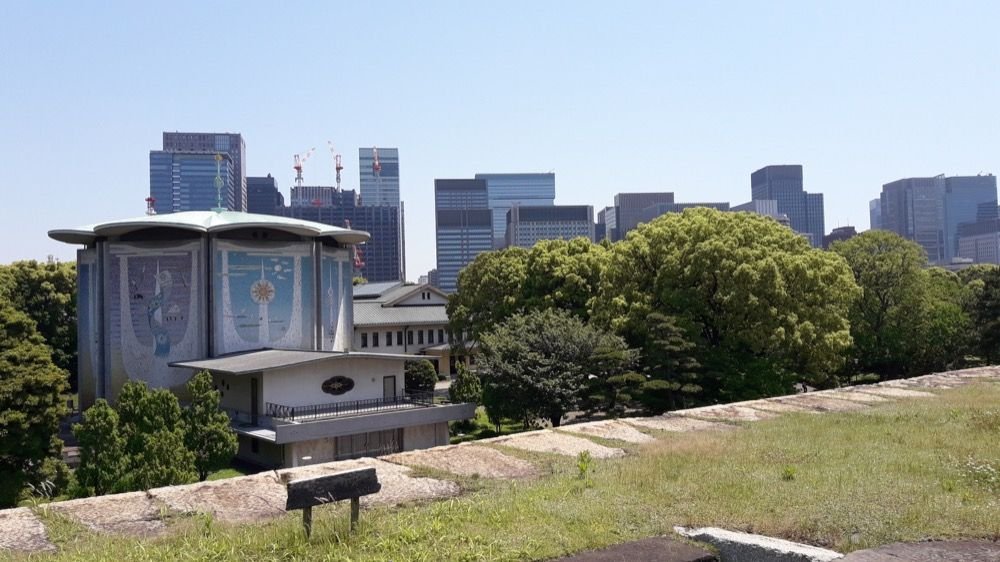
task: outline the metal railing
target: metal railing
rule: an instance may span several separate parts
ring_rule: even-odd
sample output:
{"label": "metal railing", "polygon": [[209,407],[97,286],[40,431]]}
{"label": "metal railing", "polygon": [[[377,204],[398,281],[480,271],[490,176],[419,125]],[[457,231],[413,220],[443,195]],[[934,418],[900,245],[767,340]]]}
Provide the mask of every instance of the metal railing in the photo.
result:
{"label": "metal railing", "polygon": [[234,426],[272,428],[273,424],[270,417],[264,414],[260,414],[254,415],[248,411],[222,407],[221,409],[226,412]]}
{"label": "metal railing", "polygon": [[420,407],[432,407],[435,402],[433,392],[424,393],[407,393],[393,397],[300,406],[290,406],[266,402],[264,410],[264,416],[284,421],[305,421],[336,417],[341,417]]}

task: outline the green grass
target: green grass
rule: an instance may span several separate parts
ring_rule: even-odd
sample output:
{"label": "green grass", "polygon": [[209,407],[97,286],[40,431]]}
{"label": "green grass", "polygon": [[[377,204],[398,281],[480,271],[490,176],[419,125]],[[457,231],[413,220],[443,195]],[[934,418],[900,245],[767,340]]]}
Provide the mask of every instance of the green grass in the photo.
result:
{"label": "green grass", "polygon": [[462,431],[462,435],[454,435],[450,440],[452,444],[456,444],[464,442],[512,434],[527,431],[521,422],[514,422],[506,419],[501,425],[501,431],[497,434],[496,427],[489,419],[484,408],[480,406],[476,410],[476,417],[469,421],[471,427]]}
{"label": "green grass", "polygon": [[428,504],[364,510],[358,533],[349,535],[346,504],[315,509],[313,540],[304,540],[298,513],[261,525],[227,526],[200,517],[181,518],[172,523],[175,535],[158,540],[97,536],[61,521],[52,537],[63,549],[51,559],[80,560],[526,560],[543,559],[654,535],[669,534],[674,525],[715,526],[770,535],[846,551],[900,541],[967,538],[1000,539],[1000,492],[990,470],[1000,469],[1000,384],[985,384],[944,392],[937,399],[910,400],[849,414],[797,414],[747,425],[739,431],[678,434],[658,433],[658,442],[637,449],[639,454],[621,459],[593,461],[587,480],[580,480],[577,459],[547,456],[546,477],[524,482],[501,482],[479,479],[464,496]]}
{"label": "green grass", "polygon": [[210,481],[219,480],[247,475],[252,473],[240,468],[229,467],[229,468],[222,469],[209,473],[207,480]]}

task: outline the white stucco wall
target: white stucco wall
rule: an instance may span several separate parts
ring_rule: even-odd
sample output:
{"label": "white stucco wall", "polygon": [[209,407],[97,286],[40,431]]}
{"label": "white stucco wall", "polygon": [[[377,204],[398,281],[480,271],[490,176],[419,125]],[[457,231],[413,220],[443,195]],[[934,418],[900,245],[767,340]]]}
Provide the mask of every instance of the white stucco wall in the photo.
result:
{"label": "white stucco wall", "polygon": [[229,408],[246,412],[251,411],[250,400],[250,384],[251,375],[225,375],[213,374],[213,382],[216,388],[221,393],[221,406],[224,408]]}
{"label": "white stucco wall", "polygon": [[[396,396],[402,395],[404,390],[404,360],[362,359],[337,359],[310,363],[284,369],[270,371],[263,375],[262,401],[289,406],[300,406],[383,398],[383,376],[396,376]],[[353,389],[341,395],[332,395],[322,391],[322,383],[332,377],[337,375],[352,378],[355,384]]]}

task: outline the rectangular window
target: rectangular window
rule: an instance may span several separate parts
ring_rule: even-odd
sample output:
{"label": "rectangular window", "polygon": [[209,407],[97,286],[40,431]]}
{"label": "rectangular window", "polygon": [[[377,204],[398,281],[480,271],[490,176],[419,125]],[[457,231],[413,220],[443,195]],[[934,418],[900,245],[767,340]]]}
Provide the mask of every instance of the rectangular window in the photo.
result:
{"label": "rectangular window", "polygon": [[409,345],[413,345],[414,343],[413,331],[408,329],[407,334],[407,344]]}
{"label": "rectangular window", "polygon": [[397,331],[396,334],[396,345],[398,346],[402,346],[403,344],[403,332],[401,331]]}
{"label": "rectangular window", "polygon": [[424,334],[423,330],[417,330],[418,340],[418,345],[420,345],[424,344]]}
{"label": "rectangular window", "polygon": [[429,329],[427,332],[427,338],[428,344],[434,343],[433,338],[434,331]]}
{"label": "rectangular window", "polygon": [[438,329],[437,334],[439,343],[445,343],[444,334],[444,330],[442,329]]}
{"label": "rectangular window", "polygon": [[386,346],[392,346],[392,342],[393,340],[392,336],[392,332],[385,332],[385,338]]}
{"label": "rectangular window", "polygon": [[361,347],[363,348],[367,348],[368,346],[368,334],[366,333],[362,333],[361,336]]}
{"label": "rectangular window", "polygon": [[372,346],[375,347],[379,347],[379,342],[380,334],[377,332],[373,332],[372,335]]}

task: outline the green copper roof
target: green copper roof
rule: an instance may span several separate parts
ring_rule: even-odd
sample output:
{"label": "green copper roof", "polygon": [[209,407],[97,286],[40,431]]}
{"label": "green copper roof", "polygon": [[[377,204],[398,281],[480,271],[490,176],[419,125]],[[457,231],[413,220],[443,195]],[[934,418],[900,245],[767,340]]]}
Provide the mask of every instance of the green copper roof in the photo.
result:
{"label": "green copper roof", "polygon": [[149,228],[173,228],[198,232],[215,233],[231,230],[250,228],[267,228],[312,238],[331,238],[343,244],[357,244],[369,240],[370,236],[367,232],[342,228],[304,220],[277,216],[228,211],[219,212],[211,211],[190,211],[176,213],[148,216],[108,222],[68,229],[57,229],[49,231],[49,237],[58,241],[73,244],[88,244],[100,237],[118,236]]}

